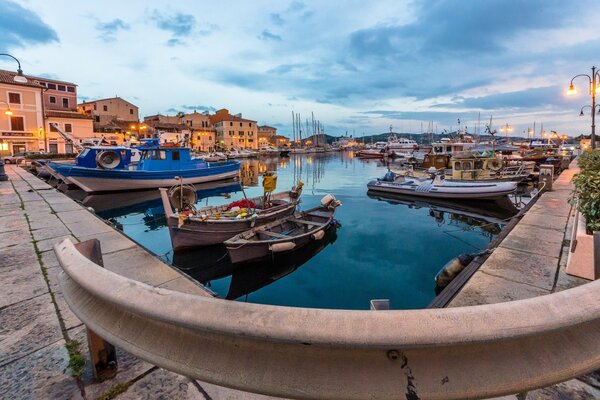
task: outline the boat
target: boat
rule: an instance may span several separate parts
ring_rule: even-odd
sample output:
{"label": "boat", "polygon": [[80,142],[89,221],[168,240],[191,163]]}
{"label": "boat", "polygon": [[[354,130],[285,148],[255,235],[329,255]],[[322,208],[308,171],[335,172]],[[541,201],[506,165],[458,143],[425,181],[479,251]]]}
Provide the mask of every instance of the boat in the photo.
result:
{"label": "boat", "polygon": [[209,162],[225,161],[227,158],[226,154],[219,152],[213,152],[201,157],[202,158],[206,161]]}
{"label": "boat", "polygon": [[299,202],[303,184],[299,182],[292,190],[242,200],[216,206],[211,206],[195,209],[195,191],[186,185],[175,185],[170,189],[160,188],[161,197],[167,220],[172,246],[175,251],[197,247],[219,244],[232,237],[251,228],[259,226],[293,214]]}
{"label": "boat", "polygon": [[211,163],[199,158],[191,158],[191,153],[189,148],[175,146],[168,144],[160,144],[158,139],[148,139],[137,149],[141,151],[141,160],[136,163],[132,163],[132,149],[121,146],[96,146],[85,148],[77,157],[74,163],[60,163],[56,162],[48,163],[48,168],[65,182],[74,184],[88,193],[140,190],[169,186],[180,183],[189,184],[201,183],[228,179],[239,176],[240,164],[236,161],[231,161]]}
{"label": "boat", "polygon": [[411,152],[414,150],[418,149],[418,144],[415,140],[399,137],[391,133],[388,137],[388,141],[385,147],[387,148],[389,154],[395,153],[398,154],[406,154]]}
{"label": "boat", "polygon": [[289,157],[290,151],[291,150],[285,149],[280,151],[280,157]]}
{"label": "boat", "polygon": [[359,150],[356,155],[360,158],[376,158],[381,159],[386,157],[387,153],[385,149],[378,149],[375,148],[371,149],[367,149]]}
{"label": "boat", "polygon": [[243,232],[229,239],[224,242],[229,254],[232,263],[243,263],[268,257],[276,253],[284,253],[299,249],[312,242],[322,240],[327,230],[333,225],[335,210],[341,203],[331,195],[326,195],[321,201],[321,206],[302,212],[297,212],[292,215]]}
{"label": "boat", "polygon": [[389,170],[383,178],[371,181],[367,185],[368,189],[374,191],[401,194],[424,197],[454,199],[491,199],[503,197],[516,191],[517,186],[517,182],[479,181],[458,181],[446,180],[443,175],[439,175],[435,174],[433,178],[422,178],[399,175]]}

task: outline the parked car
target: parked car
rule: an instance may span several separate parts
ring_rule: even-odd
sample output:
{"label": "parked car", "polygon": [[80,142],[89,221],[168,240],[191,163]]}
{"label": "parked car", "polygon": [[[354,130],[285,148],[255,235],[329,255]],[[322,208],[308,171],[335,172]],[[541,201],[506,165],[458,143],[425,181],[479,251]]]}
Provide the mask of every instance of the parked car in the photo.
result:
{"label": "parked car", "polygon": [[19,153],[15,153],[15,154],[11,156],[7,156],[3,157],[3,160],[5,164],[18,164],[24,161],[25,160],[27,155],[35,154],[39,154],[39,152],[21,152]]}

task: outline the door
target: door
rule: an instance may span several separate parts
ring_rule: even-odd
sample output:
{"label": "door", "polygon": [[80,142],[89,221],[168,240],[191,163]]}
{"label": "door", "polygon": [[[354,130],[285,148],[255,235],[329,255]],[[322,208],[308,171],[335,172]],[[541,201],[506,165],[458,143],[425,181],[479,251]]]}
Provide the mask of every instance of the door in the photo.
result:
{"label": "door", "polygon": [[24,144],[13,144],[12,148],[13,150],[13,154],[24,153],[26,150],[26,145]]}
{"label": "door", "polygon": [[54,154],[58,153],[58,144],[56,143],[50,143],[49,146],[49,153],[54,153]]}

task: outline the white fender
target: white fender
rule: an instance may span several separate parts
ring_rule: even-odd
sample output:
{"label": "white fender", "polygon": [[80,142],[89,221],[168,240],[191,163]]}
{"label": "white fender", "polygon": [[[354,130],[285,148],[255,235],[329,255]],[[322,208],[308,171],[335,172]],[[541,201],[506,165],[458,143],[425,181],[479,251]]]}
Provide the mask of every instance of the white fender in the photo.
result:
{"label": "white fender", "polygon": [[270,245],[269,246],[269,250],[276,253],[278,252],[282,252],[289,251],[295,248],[295,244],[292,242],[285,242],[281,243],[277,243]]}
{"label": "white fender", "polygon": [[323,238],[325,234],[324,230],[320,230],[311,235],[311,237],[315,240],[321,240]]}

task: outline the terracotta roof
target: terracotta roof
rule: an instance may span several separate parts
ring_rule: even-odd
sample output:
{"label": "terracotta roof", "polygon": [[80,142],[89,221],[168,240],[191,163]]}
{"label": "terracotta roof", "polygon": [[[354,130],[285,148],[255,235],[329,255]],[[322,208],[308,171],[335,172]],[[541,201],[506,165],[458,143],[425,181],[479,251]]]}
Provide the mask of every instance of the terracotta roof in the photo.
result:
{"label": "terracotta roof", "polygon": [[137,108],[134,104],[118,96],[114,96],[116,97],[98,99],[89,101],[85,101],[81,103],[78,104],[78,106],[80,106],[86,104],[91,104],[103,101],[116,100],[116,99],[120,100]]}
{"label": "terracotta roof", "polygon": [[237,122],[252,122],[256,123],[256,121],[242,118],[231,115],[224,115],[214,114],[216,115],[211,115],[210,114],[209,119],[213,125],[214,124],[218,122],[226,121]]}
{"label": "terracotta roof", "polygon": [[261,126],[258,126],[258,129],[268,129],[277,130],[277,128],[265,125]]}
{"label": "terracotta roof", "polygon": [[12,71],[0,70],[0,83],[10,84],[20,86],[26,86],[39,88],[43,88],[43,86],[31,80],[35,79],[35,77],[25,76],[29,81],[25,83],[15,82],[14,77],[18,74]]}
{"label": "terracotta roof", "polygon": [[79,119],[92,119],[94,118],[90,115],[84,114],[77,112],[46,110],[46,117],[62,118]]}

